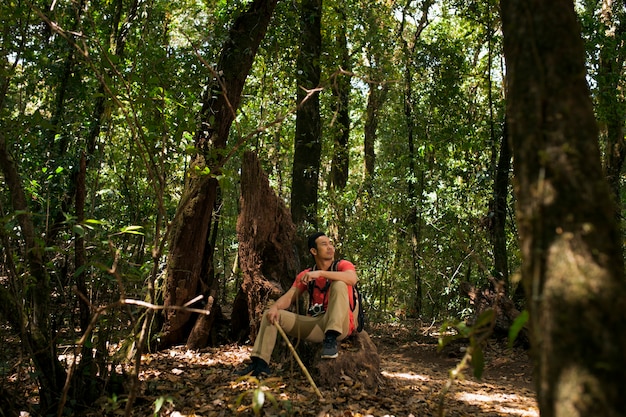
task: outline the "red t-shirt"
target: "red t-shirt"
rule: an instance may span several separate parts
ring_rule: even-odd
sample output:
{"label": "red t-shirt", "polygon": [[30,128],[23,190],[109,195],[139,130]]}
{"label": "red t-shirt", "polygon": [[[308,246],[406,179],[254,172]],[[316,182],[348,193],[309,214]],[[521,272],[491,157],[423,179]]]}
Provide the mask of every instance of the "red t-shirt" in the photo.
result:
{"label": "red t-shirt", "polygon": [[[325,294],[323,290],[326,287],[327,279],[320,275],[315,281],[315,288],[313,292],[312,303],[315,304],[323,304],[324,309],[326,312],[330,291],[329,287]],[[308,292],[308,285],[302,282],[302,277],[312,268],[307,268],[298,274],[292,286],[298,289],[299,293]],[[352,286],[348,285],[348,294],[350,309],[349,313],[350,325],[350,333],[353,333],[356,327],[355,326],[352,308],[354,307],[354,303]],[[355,267],[350,261],[344,260],[340,260],[337,264],[337,272],[352,270],[355,270]]]}

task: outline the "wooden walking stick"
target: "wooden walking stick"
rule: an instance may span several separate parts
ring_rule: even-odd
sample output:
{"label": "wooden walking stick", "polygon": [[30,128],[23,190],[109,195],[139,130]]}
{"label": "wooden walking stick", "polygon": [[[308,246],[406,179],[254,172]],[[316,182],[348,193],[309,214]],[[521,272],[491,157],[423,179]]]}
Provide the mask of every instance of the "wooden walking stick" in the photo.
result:
{"label": "wooden walking stick", "polygon": [[286,342],[290,350],[294,356],[297,362],[303,371],[308,380],[314,389],[316,393],[321,400],[325,400],[317,387],[310,374],[305,366],[299,357],[295,349],[288,338],[288,337],[278,322],[277,320],[274,324]]}

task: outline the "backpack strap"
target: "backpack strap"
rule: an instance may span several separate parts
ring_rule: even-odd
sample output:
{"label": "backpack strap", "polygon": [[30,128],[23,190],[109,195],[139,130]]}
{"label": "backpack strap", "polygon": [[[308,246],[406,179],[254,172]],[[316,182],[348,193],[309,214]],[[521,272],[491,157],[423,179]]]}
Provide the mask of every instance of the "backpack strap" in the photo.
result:
{"label": "backpack strap", "polygon": [[[309,305],[312,305],[313,301],[313,293],[316,288],[324,295],[324,303],[326,303],[327,294],[331,284],[331,280],[326,279],[326,282],[323,288],[316,285],[316,280],[310,281],[307,288],[309,293]],[[336,273],[338,265],[341,260],[335,260],[331,265],[328,270]],[[309,270],[313,271],[317,270],[317,265],[315,263]]]}

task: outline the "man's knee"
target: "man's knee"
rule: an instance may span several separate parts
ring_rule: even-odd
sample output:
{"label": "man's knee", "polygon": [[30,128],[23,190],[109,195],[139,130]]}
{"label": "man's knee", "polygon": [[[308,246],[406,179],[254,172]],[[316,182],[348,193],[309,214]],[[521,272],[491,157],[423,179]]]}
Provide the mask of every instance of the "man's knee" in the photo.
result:
{"label": "man's knee", "polygon": [[347,293],[347,285],[345,282],[341,281],[333,281],[331,285],[331,288],[332,290],[342,292],[342,291]]}
{"label": "man's knee", "polygon": [[345,282],[341,281],[333,281],[331,285],[331,286],[336,287],[340,287],[347,288],[347,284]]}

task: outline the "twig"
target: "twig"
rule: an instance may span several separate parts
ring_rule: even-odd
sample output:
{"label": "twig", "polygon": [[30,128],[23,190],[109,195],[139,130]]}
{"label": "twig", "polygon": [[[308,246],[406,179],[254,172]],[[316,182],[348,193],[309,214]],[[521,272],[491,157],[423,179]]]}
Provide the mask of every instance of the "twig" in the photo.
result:
{"label": "twig", "polygon": [[202,298],[202,296],[199,296],[188,302],[185,305],[181,306],[172,305],[172,306],[155,305],[144,301],[132,299],[124,299],[119,301],[123,304],[129,304],[141,306],[153,310],[179,310],[187,312],[197,313],[207,315],[211,314],[210,310],[203,309],[199,309],[187,307],[190,304]]}
{"label": "twig", "polygon": [[297,362],[300,366],[308,380],[314,389],[316,393],[321,400],[324,400],[323,396],[317,387],[310,374],[305,366],[302,362],[297,353],[295,349],[288,338],[286,334],[278,322],[275,322],[274,324],[286,342],[290,350],[294,356]]}

